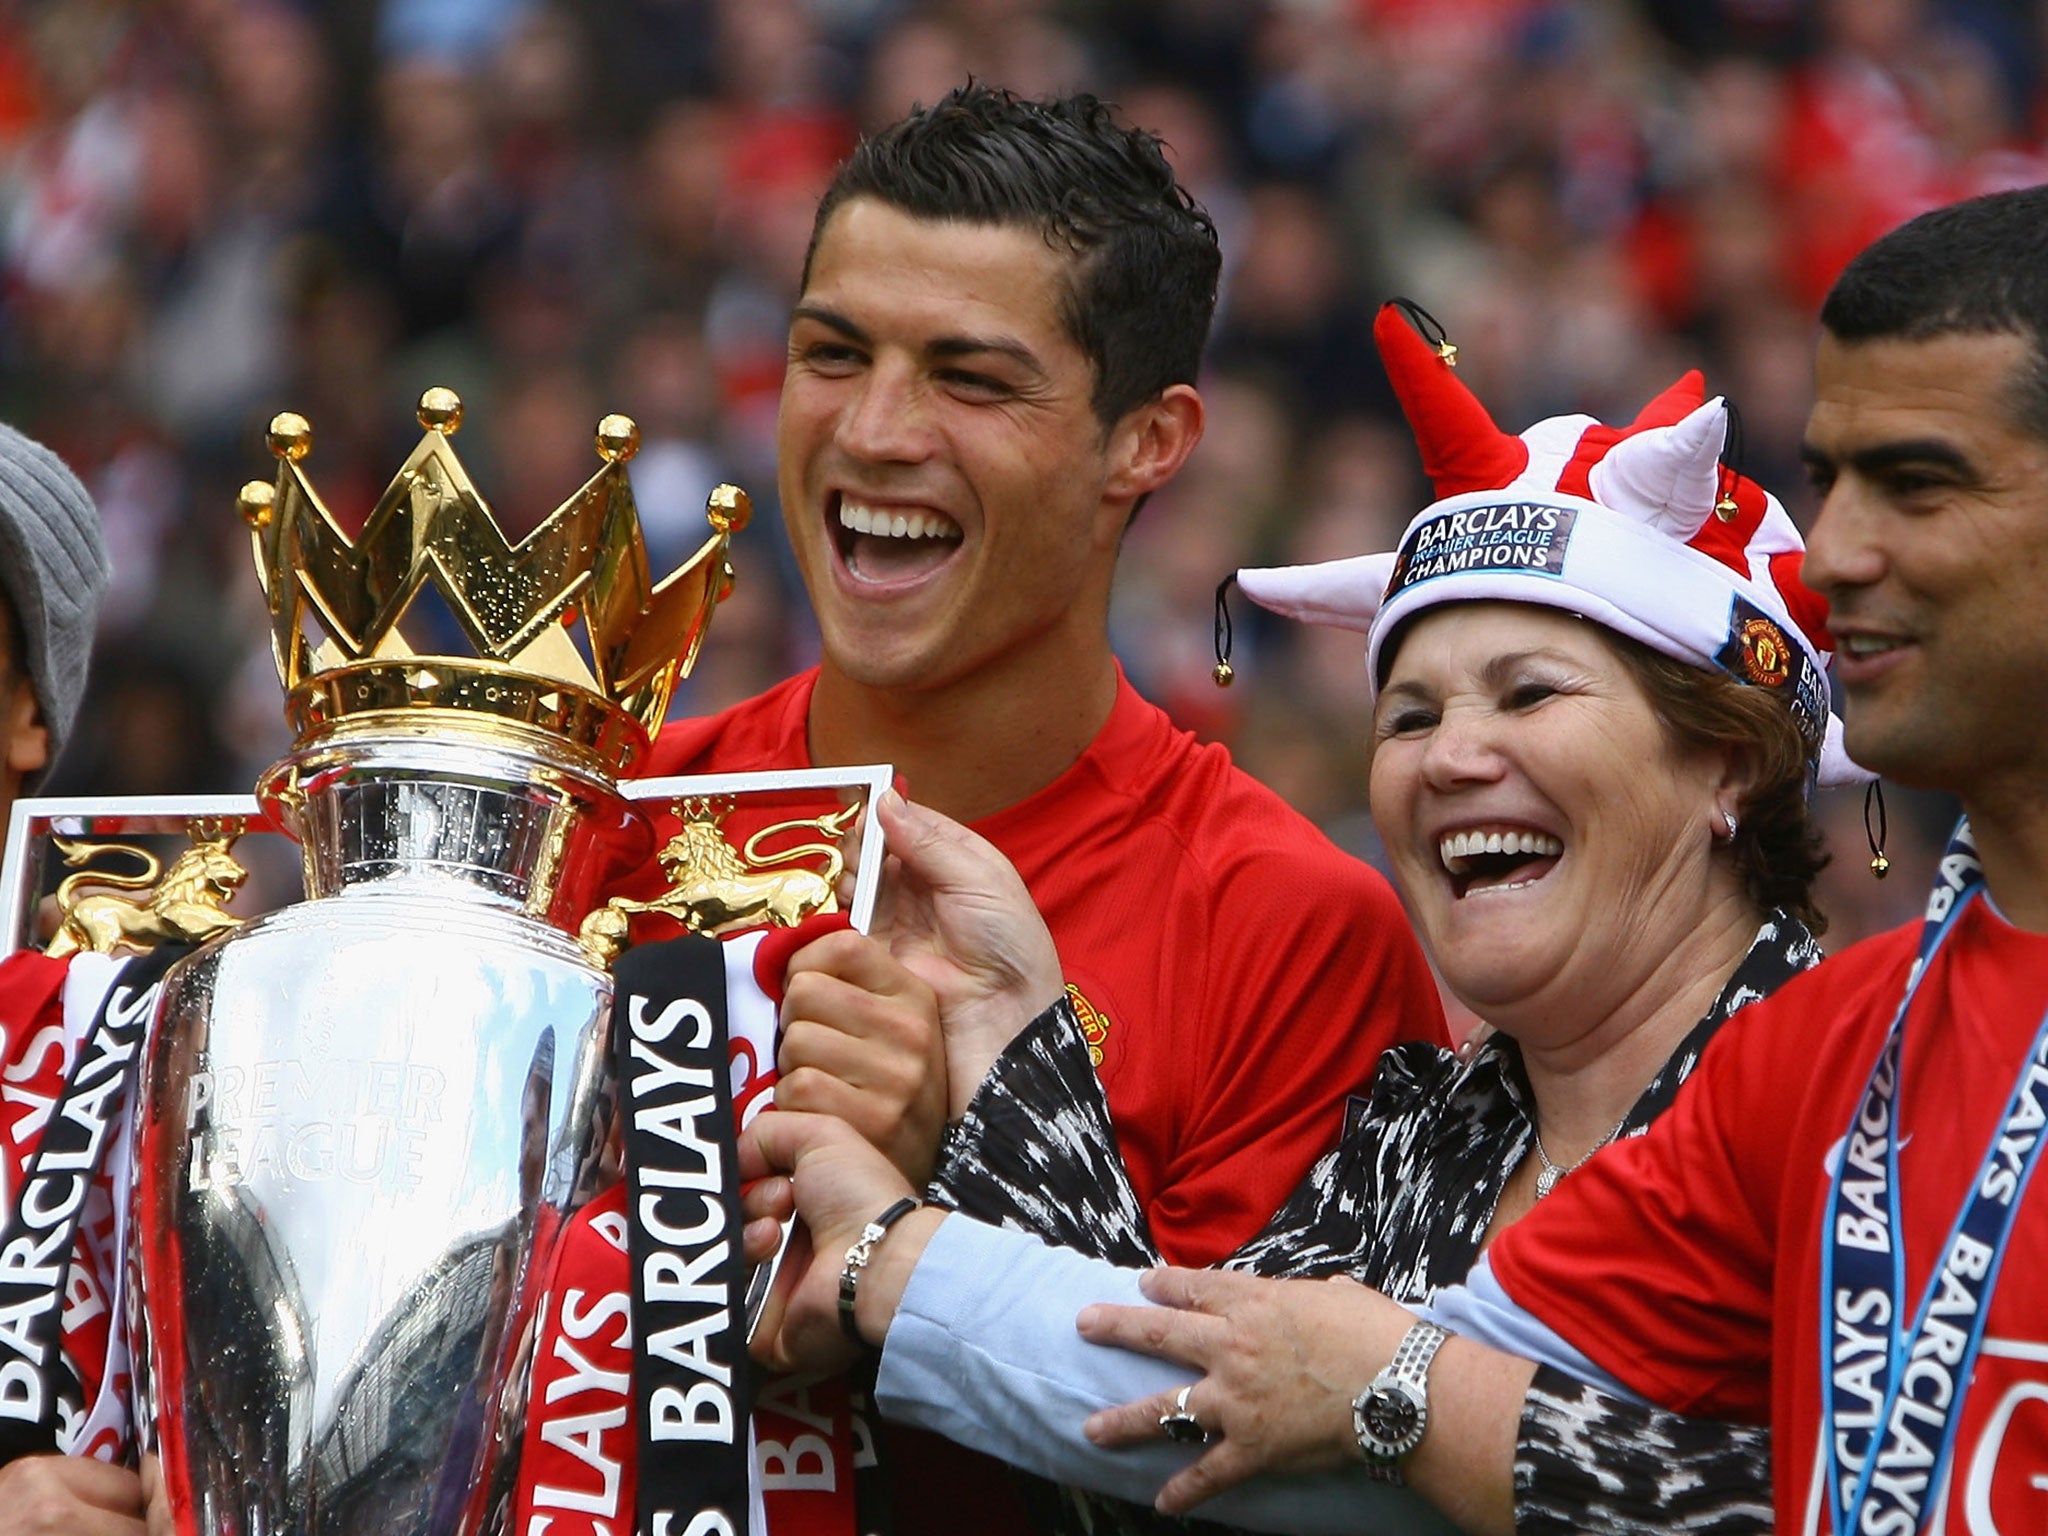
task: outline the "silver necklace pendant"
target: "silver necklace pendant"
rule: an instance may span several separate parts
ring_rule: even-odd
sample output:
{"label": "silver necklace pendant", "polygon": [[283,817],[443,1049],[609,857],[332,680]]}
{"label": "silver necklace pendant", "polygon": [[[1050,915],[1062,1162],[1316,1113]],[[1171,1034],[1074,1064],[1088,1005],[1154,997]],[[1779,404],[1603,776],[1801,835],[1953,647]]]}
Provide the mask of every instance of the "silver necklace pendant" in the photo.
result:
{"label": "silver necklace pendant", "polygon": [[1615,1139],[1627,1122],[1627,1114],[1571,1165],[1560,1165],[1551,1159],[1544,1148],[1540,1132],[1531,1124],[1532,1148],[1540,1165],[1533,1199],[1540,1200],[1550,1193],[1564,1176],[1582,1166],[1596,1153]]}

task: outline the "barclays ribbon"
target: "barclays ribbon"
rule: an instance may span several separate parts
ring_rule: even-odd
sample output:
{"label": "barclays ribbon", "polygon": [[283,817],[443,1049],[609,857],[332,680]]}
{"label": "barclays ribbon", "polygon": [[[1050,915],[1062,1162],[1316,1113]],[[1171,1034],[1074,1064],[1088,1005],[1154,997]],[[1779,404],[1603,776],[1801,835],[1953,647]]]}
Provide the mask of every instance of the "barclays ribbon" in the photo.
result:
{"label": "barclays ribbon", "polygon": [[0,1464],[24,1455],[58,1450],[60,1425],[84,1418],[81,1382],[61,1353],[62,1316],[76,1240],[92,1188],[131,1108],[132,1086],[166,971],[192,950],[189,944],[165,944],[124,964],[108,988],[26,1170],[19,1195],[0,1234],[0,1428]]}
{"label": "barclays ribbon", "polygon": [[1915,965],[1845,1141],[1829,1194],[1822,1252],[1824,1446],[1830,1512],[1836,1536],[1909,1536],[1923,1528],[1953,1449],[1960,1404],[1982,1342],[1988,1305],[2022,1194],[2038,1162],[2048,1121],[2048,1016],[2041,1021],[2001,1119],[1917,1306],[1908,1318],[1901,1228],[1897,1122],[1905,1022],[1920,985],[1966,907],[1983,891],[1983,876],[1965,820],[1953,834],[1928,906]]}
{"label": "barclays ribbon", "polygon": [[626,1153],[628,1243],[632,1281],[639,1536],[736,1536],[748,1527],[751,1390],[745,1339],[745,1290],[723,954],[717,939],[694,935],[631,949],[616,964],[613,1039]]}

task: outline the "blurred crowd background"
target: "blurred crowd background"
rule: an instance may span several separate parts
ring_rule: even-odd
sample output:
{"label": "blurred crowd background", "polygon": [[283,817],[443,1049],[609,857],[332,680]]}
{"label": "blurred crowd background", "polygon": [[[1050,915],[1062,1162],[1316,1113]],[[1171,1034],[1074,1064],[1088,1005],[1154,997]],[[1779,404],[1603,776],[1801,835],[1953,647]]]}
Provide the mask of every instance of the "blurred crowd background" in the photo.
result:
{"label": "blurred crowd background", "polygon": [[[272,472],[261,429],[280,408],[311,418],[313,476],[338,514],[361,520],[417,436],[412,407],[427,384],[454,385],[469,407],[459,448],[507,524],[529,528],[596,468],[591,428],[609,410],[634,415],[645,436],[633,477],[660,570],[701,537],[705,492],[727,478],[752,492],[758,516],[735,554],[741,577],[677,710],[714,710],[807,664],[816,641],[774,509],[773,426],[788,310],[818,191],[855,136],[974,74],[1028,94],[1087,87],[1155,130],[1222,232],[1226,286],[1205,376],[1209,437],[1130,533],[1113,621],[1118,650],[1136,683],[1367,858],[1377,855],[1365,806],[1360,639],[1263,622],[1238,604],[1235,688],[1210,682],[1212,590],[1230,568],[1387,550],[1427,492],[1368,335],[1380,299],[1412,295],[1449,327],[1467,379],[1510,429],[1564,410],[1619,420],[1693,364],[1741,410],[1741,467],[1809,513],[1798,457],[1818,300],[1843,261],[1871,237],[1932,204],[2048,178],[2048,4],[2017,0],[341,0],[0,0],[0,415],[53,444],[90,484],[104,512],[117,567],[84,726],[53,793],[240,792],[288,745],[235,488]],[[1860,793],[1823,797],[1837,859],[1824,890],[1836,945],[1916,912],[1949,807],[1894,793],[1889,882],[1868,877]]]}

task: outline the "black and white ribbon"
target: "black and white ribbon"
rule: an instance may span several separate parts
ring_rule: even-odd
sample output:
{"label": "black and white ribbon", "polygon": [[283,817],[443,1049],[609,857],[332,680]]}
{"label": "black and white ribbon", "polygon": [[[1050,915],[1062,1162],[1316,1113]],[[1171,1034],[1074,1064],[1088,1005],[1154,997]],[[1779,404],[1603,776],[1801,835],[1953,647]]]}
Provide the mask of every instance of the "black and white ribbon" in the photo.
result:
{"label": "black and white ribbon", "polygon": [[748,1529],[751,1395],[745,1339],[744,1273],[728,1036],[725,961],[718,940],[694,935],[632,949],[615,966],[613,1041],[624,1131],[638,1436],[638,1536],[734,1536]]}

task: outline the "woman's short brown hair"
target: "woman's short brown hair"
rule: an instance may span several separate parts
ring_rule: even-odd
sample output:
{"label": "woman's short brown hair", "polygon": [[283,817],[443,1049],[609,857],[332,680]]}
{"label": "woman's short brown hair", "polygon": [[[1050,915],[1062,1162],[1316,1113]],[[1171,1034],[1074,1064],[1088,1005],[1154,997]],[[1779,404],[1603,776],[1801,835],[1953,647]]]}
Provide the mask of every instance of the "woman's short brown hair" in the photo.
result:
{"label": "woman's short brown hair", "polygon": [[1604,628],[1602,632],[1641,684],[1655,712],[1681,751],[1736,750],[1748,752],[1755,773],[1737,809],[1738,827],[1731,850],[1747,895],[1762,912],[1783,908],[1817,934],[1825,930],[1826,920],[1813,901],[1813,885],[1828,860],[1821,832],[1811,818],[1808,794],[1810,751],[1787,702],[1768,690],[1669,657]]}

